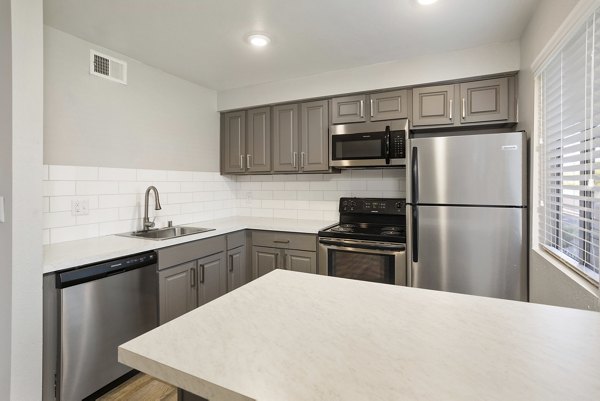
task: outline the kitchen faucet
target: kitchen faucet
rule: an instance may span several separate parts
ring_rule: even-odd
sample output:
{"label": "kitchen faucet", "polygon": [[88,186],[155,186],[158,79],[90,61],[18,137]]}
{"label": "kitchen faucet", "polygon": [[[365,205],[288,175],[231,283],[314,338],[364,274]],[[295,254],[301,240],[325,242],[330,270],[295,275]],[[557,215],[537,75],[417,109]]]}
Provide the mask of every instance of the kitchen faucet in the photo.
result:
{"label": "kitchen faucet", "polygon": [[143,225],[143,231],[147,231],[155,225],[154,221],[150,221],[148,216],[149,202],[149,196],[151,191],[155,192],[154,193],[155,199],[155,210],[161,210],[160,200],[158,191],[155,186],[149,186],[145,193],[145,205]]}

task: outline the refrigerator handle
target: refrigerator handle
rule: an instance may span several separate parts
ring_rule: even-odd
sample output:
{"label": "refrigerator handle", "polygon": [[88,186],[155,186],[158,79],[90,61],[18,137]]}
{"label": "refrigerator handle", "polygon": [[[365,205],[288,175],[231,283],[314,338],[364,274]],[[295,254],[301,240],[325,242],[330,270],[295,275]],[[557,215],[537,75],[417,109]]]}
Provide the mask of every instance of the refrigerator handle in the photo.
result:
{"label": "refrigerator handle", "polygon": [[391,136],[390,127],[391,126],[387,125],[385,131],[385,154],[386,164],[389,165],[390,163],[390,148]]}
{"label": "refrigerator handle", "polygon": [[411,168],[412,178],[412,185],[411,192],[412,198],[411,200],[412,204],[416,206],[418,199],[418,191],[419,187],[418,176],[418,148],[413,146],[412,151],[412,164]]}
{"label": "refrigerator handle", "polygon": [[412,228],[411,232],[412,240],[412,262],[417,263],[418,261],[418,208],[415,204],[412,207],[412,217],[411,215],[412,223]]}

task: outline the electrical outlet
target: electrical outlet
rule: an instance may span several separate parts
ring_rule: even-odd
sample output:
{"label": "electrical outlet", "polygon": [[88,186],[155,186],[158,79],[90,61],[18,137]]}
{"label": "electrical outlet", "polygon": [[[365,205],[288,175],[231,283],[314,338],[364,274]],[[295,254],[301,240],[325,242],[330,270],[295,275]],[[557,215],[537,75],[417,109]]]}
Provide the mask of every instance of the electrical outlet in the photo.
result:
{"label": "electrical outlet", "polygon": [[76,200],[72,200],[71,205],[71,212],[73,216],[78,216],[89,215],[89,201],[86,199],[78,199]]}
{"label": "electrical outlet", "polygon": [[245,194],[245,206],[251,206],[252,202],[252,193],[251,191],[247,191]]}

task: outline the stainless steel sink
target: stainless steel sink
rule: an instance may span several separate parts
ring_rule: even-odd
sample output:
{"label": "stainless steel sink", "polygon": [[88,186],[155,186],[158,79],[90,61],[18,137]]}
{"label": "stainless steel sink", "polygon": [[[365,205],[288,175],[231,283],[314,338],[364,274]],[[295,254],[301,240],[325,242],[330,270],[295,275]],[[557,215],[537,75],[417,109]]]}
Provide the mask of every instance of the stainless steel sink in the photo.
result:
{"label": "stainless steel sink", "polygon": [[183,236],[196,234],[200,233],[215,230],[211,228],[188,227],[178,226],[173,227],[169,227],[160,229],[155,229],[144,231],[140,231],[118,234],[120,236],[124,236],[129,237],[146,239],[155,240],[163,240],[181,237]]}

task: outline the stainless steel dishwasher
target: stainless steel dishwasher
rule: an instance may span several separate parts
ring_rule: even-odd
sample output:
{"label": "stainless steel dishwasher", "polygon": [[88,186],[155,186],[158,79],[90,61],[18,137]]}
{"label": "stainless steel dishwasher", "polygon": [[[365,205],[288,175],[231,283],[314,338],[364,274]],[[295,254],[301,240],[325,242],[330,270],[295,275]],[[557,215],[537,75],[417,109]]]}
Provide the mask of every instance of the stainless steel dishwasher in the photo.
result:
{"label": "stainless steel dishwasher", "polygon": [[58,346],[56,366],[57,371],[55,383],[57,399],[61,401],[80,401],[92,395],[96,396],[113,386],[132,370],[117,362],[117,346],[156,327],[158,323],[158,283],[156,266],[157,256],[155,251],[61,272],[56,275],[57,306],[58,312]]}

